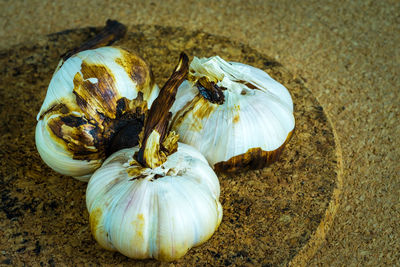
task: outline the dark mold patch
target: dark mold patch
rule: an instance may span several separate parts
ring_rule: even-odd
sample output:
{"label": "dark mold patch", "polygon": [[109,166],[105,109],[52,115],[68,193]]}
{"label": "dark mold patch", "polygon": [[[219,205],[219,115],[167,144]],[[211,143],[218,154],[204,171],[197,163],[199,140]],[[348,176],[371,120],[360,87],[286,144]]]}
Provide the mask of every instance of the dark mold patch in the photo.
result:
{"label": "dark mold patch", "polygon": [[109,145],[106,150],[106,157],[107,157],[113,153],[122,149],[136,146],[139,142],[139,135],[143,127],[143,120],[134,120],[127,122],[127,124],[119,129],[111,140]]}
{"label": "dark mold patch", "polygon": [[200,95],[201,95],[206,99],[212,103],[217,104],[223,104],[225,99],[223,91],[227,89],[223,87],[220,87],[213,82],[208,81],[208,79],[204,77],[202,77],[195,84],[199,91]]}
{"label": "dark mold patch", "polygon": [[68,115],[66,116],[60,117],[62,122],[66,125],[72,127],[78,127],[87,123],[87,122],[84,118],[75,116],[73,115]]}

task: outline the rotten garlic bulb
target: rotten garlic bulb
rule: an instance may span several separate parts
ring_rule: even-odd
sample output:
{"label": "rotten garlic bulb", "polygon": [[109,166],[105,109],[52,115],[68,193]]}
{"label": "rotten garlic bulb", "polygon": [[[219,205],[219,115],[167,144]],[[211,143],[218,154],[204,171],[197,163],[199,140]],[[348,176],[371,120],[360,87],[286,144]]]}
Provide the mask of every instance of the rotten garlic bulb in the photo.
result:
{"label": "rotten garlic bulb", "polygon": [[207,162],[203,155],[191,146],[177,142],[178,136],[173,132],[168,133],[167,128],[170,117],[168,111],[173,103],[177,88],[185,78],[188,68],[188,58],[183,53],[174,73],[161,90],[159,95],[152,105],[145,123],[140,147],[123,149],[111,155],[93,175],[88,184],[86,195],[86,202],[89,213],[90,225],[93,236],[101,246],[109,250],[116,250],[129,257],[138,259],[153,258],[165,261],[171,261],[182,257],[190,248],[201,244],[210,238],[221,222],[222,216],[222,209],[219,199],[220,190],[218,178]]}
{"label": "rotten garlic bulb", "polygon": [[93,175],[88,184],[86,199],[88,209],[90,216],[90,225],[93,236],[103,248],[110,250],[116,250],[129,257],[137,259],[153,258],[165,261],[170,261],[180,258],[192,247],[197,246],[208,240],[220,224],[222,217],[222,207],[218,200],[220,191],[218,179],[204,157],[194,148],[179,142],[177,151],[169,156],[166,162],[157,168],[142,168],[140,164],[132,162],[133,157],[138,148],[123,149],[111,155]]}
{"label": "rotten garlic bulb", "polygon": [[116,47],[102,47],[96,49],[86,50],[73,55],[66,60],[61,60],[50,82],[45,99],[37,116],[38,121],[35,135],[36,145],[40,155],[46,164],[59,173],[87,181],[92,173],[102,164],[106,156],[119,149],[138,145],[138,136],[143,126],[145,114],[160,91],[154,81],[153,76],[148,64],[137,55]]}
{"label": "rotten garlic bulb", "polygon": [[194,58],[191,63],[187,81],[183,82],[178,90],[177,99],[172,108],[173,118],[171,129],[177,132],[180,136],[180,141],[195,147],[206,157],[211,166],[217,171],[235,171],[260,168],[265,166],[277,159],[291,136],[295,126],[295,122],[293,114],[293,104],[290,94],[284,86],[273,79],[266,72],[251,66],[234,62],[227,62],[216,56],[209,58]]}

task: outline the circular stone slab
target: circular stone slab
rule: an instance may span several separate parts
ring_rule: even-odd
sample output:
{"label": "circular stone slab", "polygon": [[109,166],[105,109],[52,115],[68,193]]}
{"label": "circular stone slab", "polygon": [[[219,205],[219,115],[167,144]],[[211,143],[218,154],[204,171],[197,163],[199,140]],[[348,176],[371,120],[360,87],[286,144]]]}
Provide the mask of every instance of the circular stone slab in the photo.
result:
{"label": "circular stone slab", "polygon": [[[272,265],[301,264],[311,257],[322,243],[331,224],[336,210],[341,186],[340,167],[340,149],[336,148],[333,131],[321,106],[299,78],[293,77],[281,64],[245,45],[233,42],[228,39],[200,32],[190,32],[180,28],[136,25],[131,27],[126,37],[115,45],[135,50],[152,65],[158,86],[162,86],[172,72],[181,51],[185,51],[189,56],[206,57],[217,55],[229,61],[237,61],[257,67],[265,71],[288,88],[293,98],[295,107],[296,130],[279,161],[266,168],[234,175],[220,175],[221,191],[220,200],[223,206],[224,216],[220,227],[208,242],[190,251],[175,264],[180,266],[229,265]],[[89,263],[94,265],[115,264],[130,265],[137,262],[116,252],[110,252],[101,248],[91,236],[85,202],[85,183],[57,174],[45,165],[36,151],[34,139],[35,119],[43,100],[50,80],[61,54],[95,35],[97,28],[85,28],[58,33],[43,37],[36,44],[25,44],[0,52],[1,88],[0,92],[1,122],[0,133],[2,137],[0,145],[1,161],[0,178],[1,185],[0,232],[5,242],[0,242],[0,263],[17,266],[43,263],[47,265],[78,265]],[[140,263],[152,265],[157,261],[147,260]]]}

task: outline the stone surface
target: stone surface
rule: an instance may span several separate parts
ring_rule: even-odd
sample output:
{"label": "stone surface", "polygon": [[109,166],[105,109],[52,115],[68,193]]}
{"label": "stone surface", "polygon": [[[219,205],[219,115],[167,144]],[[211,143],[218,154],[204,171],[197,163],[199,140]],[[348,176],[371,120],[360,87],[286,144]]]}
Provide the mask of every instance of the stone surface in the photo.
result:
{"label": "stone surface", "polygon": [[[296,256],[295,261],[302,261],[313,254],[325,236],[324,228],[329,228],[337,201],[337,192],[341,186],[338,176],[338,158],[332,129],[320,105],[300,79],[294,77],[279,63],[242,44],[232,42],[228,39],[199,32],[191,32],[181,28],[150,26],[136,26],[118,45],[128,49],[135,50],[151,64],[158,84],[162,85],[170,75],[181,51],[185,51],[191,57],[211,56],[217,54],[227,60],[243,62],[263,69],[287,87],[292,95],[295,107],[296,131],[283,153],[279,161],[261,170],[220,176],[221,190],[221,201],[224,211],[223,220],[218,230],[207,243],[191,250],[181,260],[177,261],[176,265],[231,265],[262,264],[285,265]],[[0,248],[3,252],[2,261],[14,265],[41,263],[61,265],[91,264],[130,264],[136,262],[119,254],[101,249],[91,236],[85,204],[85,192],[86,184],[55,173],[42,162],[35,148],[34,139],[35,116],[44,98],[48,84],[59,57],[65,50],[74,47],[96,33],[97,29],[92,28],[52,34],[35,44],[18,46],[11,50],[3,51],[0,55],[2,82],[2,116],[9,118],[0,130],[3,137],[1,144],[2,160],[1,175],[2,179],[0,224],[3,236],[14,244],[1,243]],[[143,262],[151,265],[156,261]]]}
{"label": "stone surface", "polygon": [[[5,0],[0,2],[0,49],[8,49],[19,43],[37,43],[41,36],[69,29],[103,25],[108,18],[117,19],[132,27],[137,24],[175,26],[221,35],[248,45],[280,62],[296,77],[300,77],[318,100],[333,127],[336,145],[342,152],[338,157],[341,164],[338,177],[342,177],[343,189],[331,229],[326,234],[326,243],[321,240],[322,246],[307,264],[323,266],[391,266],[400,264],[400,207],[399,203],[400,187],[400,138],[399,118],[400,114],[400,50],[398,45],[400,41],[400,0],[379,1],[365,0],[318,1],[260,0],[237,1],[181,0],[148,1],[128,0],[115,1],[97,0],[83,1],[69,0],[54,1],[44,0],[16,1]],[[10,114],[1,113],[4,124],[18,116],[14,112]],[[13,238],[7,243],[15,248]]]}

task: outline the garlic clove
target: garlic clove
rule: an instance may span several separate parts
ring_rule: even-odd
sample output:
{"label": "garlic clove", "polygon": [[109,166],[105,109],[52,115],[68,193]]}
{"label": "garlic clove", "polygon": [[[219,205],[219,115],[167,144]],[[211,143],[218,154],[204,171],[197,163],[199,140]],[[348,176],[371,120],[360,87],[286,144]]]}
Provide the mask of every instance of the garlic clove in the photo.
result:
{"label": "garlic clove", "polygon": [[180,141],[191,145],[197,148],[217,171],[236,171],[251,168],[261,168],[276,160],[291,137],[295,124],[293,113],[293,103],[289,93],[286,88],[261,70],[241,63],[227,62],[217,57],[199,59],[195,57],[190,65],[188,80],[179,87],[176,100],[172,108],[173,118],[171,129],[177,132],[180,136]]}
{"label": "garlic clove", "polygon": [[[169,156],[166,162],[156,168],[143,168],[139,165],[132,163],[132,159],[138,148],[125,149],[117,152],[110,156],[89,180],[86,196],[87,205],[90,216],[90,225],[94,236],[101,246],[110,250],[117,250],[126,256],[138,259],[153,258],[165,261],[171,261],[182,257],[190,248],[201,244],[210,238],[219,225],[222,219],[222,206],[218,200],[220,191],[218,179],[202,155],[195,149],[187,145],[178,143],[178,150]],[[137,173],[131,169],[141,169]]]}
{"label": "garlic clove", "polygon": [[[145,61],[138,56],[120,48],[112,47],[103,47],[91,50],[86,50],[72,56],[65,61],[61,60],[49,85],[45,99],[37,116],[36,143],[39,153],[46,164],[59,173],[76,177],[78,179],[87,181],[91,174],[101,163],[109,153],[110,143],[115,143],[113,139],[117,134],[131,123],[139,123],[136,132],[133,132],[133,141],[137,140],[147,111],[158,94],[159,90],[155,83],[151,70]],[[135,146],[137,142],[130,145]]]}

